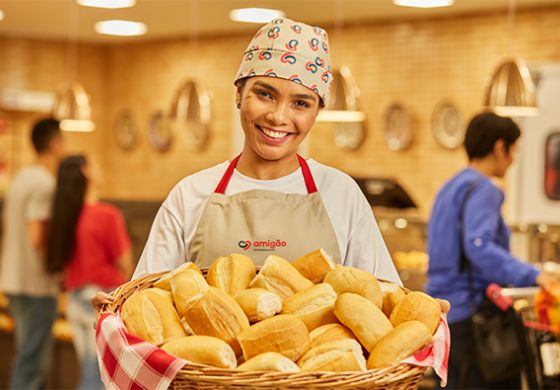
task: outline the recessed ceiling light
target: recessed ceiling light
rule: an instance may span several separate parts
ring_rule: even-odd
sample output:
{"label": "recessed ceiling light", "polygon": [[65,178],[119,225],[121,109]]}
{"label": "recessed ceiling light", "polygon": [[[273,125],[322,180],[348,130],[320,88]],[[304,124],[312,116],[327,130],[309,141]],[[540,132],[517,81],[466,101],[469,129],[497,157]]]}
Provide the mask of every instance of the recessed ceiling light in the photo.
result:
{"label": "recessed ceiling light", "polygon": [[77,0],[77,3],[80,5],[89,7],[106,8],[112,9],[123,8],[131,7],[135,5],[136,0]]}
{"label": "recessed ceiling light", "polygon": [[229,16],[231,20],[239,22],[260,23],[267,23],[277,18],[284,17],[285,15],[284,11],[270,9],[260,8],[245,8],[241,9],[235,9],[229,12]]}
{"label": "recessed ceiling light", "polygon": [[1,9],[0,12],[0,21],[4,19],[4,15],[5,15],[3,11]]}
{"label": "recessed ceiling light", "polygon": [[121,20],[108,20],[106,21],[100,21],[95,24],[95,31],[101,34],[123,36],[134,36],[141,35],[145,34],[147,30],[147,26],[143,23]]}
{"label": "recessed ceiling light", "polygon": [[414,7],[419,8],[430,8],[450,6],[453,4],[455,0],[393,0],[393,3],[398,6]]}

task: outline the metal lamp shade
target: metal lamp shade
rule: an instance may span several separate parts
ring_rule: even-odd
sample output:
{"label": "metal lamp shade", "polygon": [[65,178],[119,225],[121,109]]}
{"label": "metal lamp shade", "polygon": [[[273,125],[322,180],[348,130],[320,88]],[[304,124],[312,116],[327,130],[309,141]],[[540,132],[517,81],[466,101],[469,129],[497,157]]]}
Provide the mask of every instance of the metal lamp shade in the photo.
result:
{"label": "metal lamp shade", "polygon": [[90,99],[84,88],[80,83],[75,82],[58,90],[53,107],[53,117],[61,121],[61,129],[67,131],[90,132],[95,129],[95,124],[91,120],[91,108]]}
{"label": "metal lamp shade", "polygon": [[485,106],[499,115],[506,116],[530,116],[538,114],[536,99],[535,85],[528,68],[522,60],[518,59],[512,59],[504,62],[499,65],[493,74],[491,82],[486,91]]}

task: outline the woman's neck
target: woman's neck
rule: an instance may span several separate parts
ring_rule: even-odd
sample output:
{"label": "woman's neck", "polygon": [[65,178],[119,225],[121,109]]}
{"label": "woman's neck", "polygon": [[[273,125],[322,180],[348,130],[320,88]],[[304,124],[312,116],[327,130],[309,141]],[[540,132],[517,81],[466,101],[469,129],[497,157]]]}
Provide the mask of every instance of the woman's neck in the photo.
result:
{"label": "woman's neck", "polygon": [[489,178],[495,176],[495,165],[493,160],[489,158],[484,158],[482,159],[476,159],[469,162],[469,167],[477,171],[483,175]]}
{"label": "woman's neck", "polygon": [[266,160],[254,153],[244,151],[241,155],[236,168],[239,172],[246,176],[259,180],[273,180],[287,175],[299,169],[299,162],[296,154],[279,160]]}
{"label": "woman's neck", "polygon": [[89,185],[87,190],[84,202],[86,204],[94,204],[98,202],[99,201],[99,197],[98,193],[96,189],[90,186]]}

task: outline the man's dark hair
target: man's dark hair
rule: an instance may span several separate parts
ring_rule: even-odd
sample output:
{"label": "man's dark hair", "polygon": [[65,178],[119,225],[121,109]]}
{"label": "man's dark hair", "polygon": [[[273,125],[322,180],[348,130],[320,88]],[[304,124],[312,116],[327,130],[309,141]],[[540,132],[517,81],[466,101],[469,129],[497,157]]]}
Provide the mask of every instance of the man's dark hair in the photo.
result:
{"label": "man's dark hair", "polygon": [[520,136],[521,132],[518,126],[511,118],[499,116],[491,112],[484,112],[473,117],[467,128],[465,137],[464,144],[469,160],[483,158],[492,153],[495,143],[500,139],[504,140],[505,151],[509,153],[510,146],[516,142]]}
{"label": "man's dark hair", "polygon": [[60,122],[53,118],[47,118],[37,121],[33,127],[32,132],[32,142],[35,149],[37,153],[42,153],[48,150],[51,141],[54,137],[59,136],[61,132],[60,127]]}

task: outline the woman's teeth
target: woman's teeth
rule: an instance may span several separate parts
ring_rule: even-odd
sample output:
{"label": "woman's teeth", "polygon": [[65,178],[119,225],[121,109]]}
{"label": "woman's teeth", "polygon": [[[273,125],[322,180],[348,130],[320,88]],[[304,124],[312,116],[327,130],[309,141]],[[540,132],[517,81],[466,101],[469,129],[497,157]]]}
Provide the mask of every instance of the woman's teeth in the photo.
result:
{"label": "woman's teeth", "polygon": [[269,137],[277,139],[285,137],[288,133],[286,132],[282,132],[270,130],[266,129],[261,127],[261,130]]}

